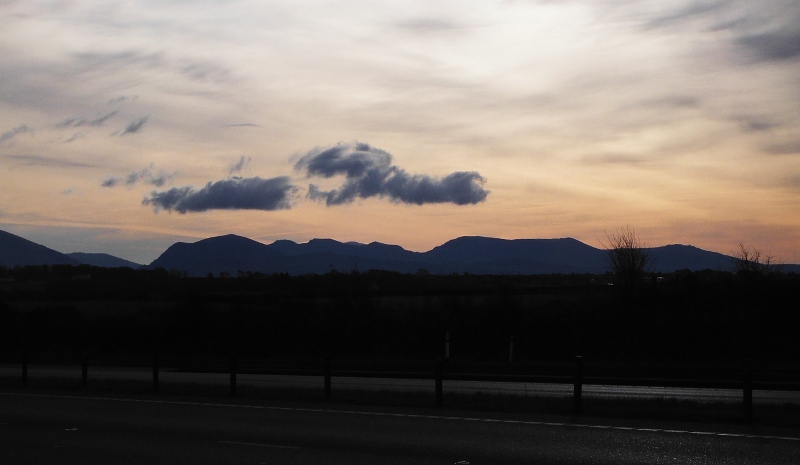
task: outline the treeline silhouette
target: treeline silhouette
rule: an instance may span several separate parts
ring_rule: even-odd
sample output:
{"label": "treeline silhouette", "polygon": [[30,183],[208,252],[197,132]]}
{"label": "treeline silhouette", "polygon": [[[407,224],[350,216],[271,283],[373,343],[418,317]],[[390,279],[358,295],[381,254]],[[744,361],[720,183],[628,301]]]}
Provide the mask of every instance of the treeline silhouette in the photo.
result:
{"label": "treeline silhouette", "polygon": [[800,314],[795,306],[800,299],[800,275],[681,271],[647,278],[633,286],[615,285],[612,275],[536,275],[532,276],[432,275],[422,270],[415,274],[375,271],[299,276],[240,272],[236,277],[186,278],[180,271],[113,269],[68,265],[0,269],[0,351],[7,362],[22,353],[37,354],[127,356],[228,357],[312,359],[324,356],[376,360],[427,360],[444,353],[445,333],[449,334],[450,356],[455,359],[494,363],[508,361],[510,340],[514,339],[514,361],[565,361],[578,353],[597,361],[663,363],[731,361],[744,358],[787,363],[800,362]]}

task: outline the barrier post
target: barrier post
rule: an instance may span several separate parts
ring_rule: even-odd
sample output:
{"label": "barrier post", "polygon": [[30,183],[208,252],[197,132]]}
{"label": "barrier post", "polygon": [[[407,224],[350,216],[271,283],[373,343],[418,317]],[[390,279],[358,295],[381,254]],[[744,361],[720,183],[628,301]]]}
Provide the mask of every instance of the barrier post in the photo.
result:
{"label": "barrier post", "polygon": [[753,415],[752,384],[753,379],[752,366],[752,359],[743,359],[743,402],[744,418],[745,422],[750,423],[753,421]]}
{"label": "barrier post", "polygon": [[324,361],[325,366],[324,371],[324,382],[325,398],[330,400],[331,396],[331,356],[325,356]]}
{"label": "barrier post", "polygon": [[434,372],[435,382],[435,404],[438,408],[443,405],[443,391],[442,387],[443,365],[441,357],[436,357],[435,362],[435,368]]}
{"label": "barrier post", "polygon": [[82,387],[87,387],[88,383],[88,356],[84,355],[82,362]]}
{"label": "barrier post", "polygon": [[574,413],[577,415],[581,413],[582,380],[583,370],[583,360],[582,356],[575,356],[576,364],[576,370],[574,382]]}
{"label": "barrier post", "polygon": [[22,383],[23,387],[27,387],[28,377],[28,357],[26,352],[25,351],[22,355]]}
{"label": "barrier post", "polygon": [[158,394],[159,388],[159,358],[157,353],[153,355],[152,375],[153,383],[153,391]]}
{"label": "barrier post", "polygon": [[237,368],[236,357],[232,355],[230,363],[230,396],[235,398],[236,394],[236,388],[237,388],[236,384]]}

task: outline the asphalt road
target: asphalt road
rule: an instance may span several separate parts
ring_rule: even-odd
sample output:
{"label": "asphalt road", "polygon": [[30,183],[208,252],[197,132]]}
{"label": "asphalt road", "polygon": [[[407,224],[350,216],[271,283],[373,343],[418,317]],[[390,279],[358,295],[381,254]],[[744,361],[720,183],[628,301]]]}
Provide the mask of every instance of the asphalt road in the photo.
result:
{"label": "asphalt road", "polygon": [[[742,391],[737,389],[714,389],[603,385],[583,385],[583,396],[588,397],[639,399],[657,398],[689,400],[701,402],[721,401],[726,402],[742,402]],[[477,392],[508,395],[565,397],[573,394],[572,384],[530,383],[443,380],[444,392],[472,394]],[[332,390],[342,389],[407,392],[434,392],[433,380],[415,379],[332,377]],[[323,390],[323,380],[321,376],[237,374],[237,384],[261,387],[295,387]],[[230,375],[222,373],[198,373],[170,372],[166,367],[159,375],[160,383],[190,383],[228,386]],[[152,381],[152,371],[142,368],[90,367],[88,376],[92,379],[126,379],[148,382]],[[28,374],[30,383],[35,383],[37,378],[72,378],[80,383],[81,367],[30,365]],[[791,403],[800,404],[800,391],[777,391],[755,390],[753,394],[754,404],[780,404]],[[0,375],[6,377],[21,377],[20,365],[0,365]]]}
{"label": "asphalt road", "polygon": [[800,464],[800,438],[797,431],[759,430],[743,426],[696,426],[626,422],[595,424],[548,422],[539,417],[509,414],[450,414],[444,409],[359,409],[331,406],[323,408],[286,403],[258,404],[162,400],[156,397],[110,398],[28,393],[0,390],[0,454],[3,464],[125,464],[132,463],[206,464],[515,464]]}

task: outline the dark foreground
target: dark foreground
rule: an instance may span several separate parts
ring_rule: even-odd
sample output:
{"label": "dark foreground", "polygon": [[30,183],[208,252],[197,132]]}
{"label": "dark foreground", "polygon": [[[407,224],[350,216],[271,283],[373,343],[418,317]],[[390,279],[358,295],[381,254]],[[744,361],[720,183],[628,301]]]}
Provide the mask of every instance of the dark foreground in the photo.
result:
{"label": "dark foreground", "polygon": [[510,463],[541,464],[717,464],[800,464],[800,435],[797,431],[730,425],[717,427],[648,422],[607,422],[601,424],[563,417],[555,420],[535,415],[449,412],[438,409],[408,409],[233,401],[134,396],[123,398],[7,391],[0,391],[0,446],[4,464],[73,463],[92,464],[123,463],[352,464],[487,464]]}

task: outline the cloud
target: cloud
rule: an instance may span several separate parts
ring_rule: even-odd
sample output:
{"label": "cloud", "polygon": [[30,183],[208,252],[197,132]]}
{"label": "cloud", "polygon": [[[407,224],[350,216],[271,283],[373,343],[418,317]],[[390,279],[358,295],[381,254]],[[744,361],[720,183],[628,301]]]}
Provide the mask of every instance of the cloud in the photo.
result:
{"label": "cloud", "polygon": [[765,61],[781,61],[793,59],[800,56],[800,32],[796,31],[792,32],[787,32],[781,31],[747,36],[739,38],[737,42],[754,52],[758,59]]}
{"label": "cloud", "polygon": [[430,203],[454,203],[459,205],[474,204],[484,201],[489,192],[482,187],[486,180],[476,172],[455,172],[440,179],[424,175],[410,175],[404,170],[392,164],[392,156],[387,152],[365,143],[341,144],[328,148],[311,150],[295,164],[295,170],[305,170],[308,177],[317,177],[329,178],[339,175],[345,175],[345,181],[338,189],[324,191],[314,184],[309,185],[308,199],[317,200],[324,200],[328,206],[349,203],[357,198],[388,197],[391,201],[420,205]]}
{"label": "cloud", "polygon": [[607,164],[632,165],[636,165],[644,163],[647,161],[644,157],[630,154],[614,153],[610,153],[604,154],[583,157],[582,161],[588,164],[596,165]]}
{"label": "cloud", "polygon": [[118,113],[118,110],[114,110],[95,119],[91,120],[75,118],[70,118],[56,124],[56,128],[80,127],[83,126],[96,126],[94,127],[102,126],[106,121],[114,116]]}
{"label": "cloud", "polygon": [[223,127],[233,128],[236,127],[261,127],[260,125],[252,123],[235,123],[231,124],[223,125]]}
{"label": "cloud", "polygon": [[73,194],[77,192],[77,188],[75,187],[70,187],[61,191],[62,194],[65,195],[69,195]]}
{"label": "cloud", "polygon": [[137,133],[149,119],[149,116],[144,116],[130,123],[123,131],[120,135],[121,136],[128,134]]}
{"label": "cloud", "polygon": [[97,166],[93,165],[69,161],[35,155],[9,155],[5,158],[12,160],[17,160],[22,162],[20,166],[45,166],[63,168],[93,168]]}
{"label": "cloud", "polygon": [[234,164],[229,167],[228,172],[230,174],[232,174],[240,172],[250,163],[252,159],[251,157],[242,155],[237,163]]}
{"label": "cloud", "polygon": [[787,155],[800,154],[800,140],[796,140],[783,143],[778,143],[770,145],[765,148],[768,153],[776,155]]}
{"label": "cloud", "polygon": [[33,132],[33,128],[32,128],[24,124],[10,130],[10,131],[5,132],[0,135],[0,144],[4,143],[11,140],[17,136],[17,135],[26,133]]}
{"label": "cloud", "polygon": [[191,186],[177,187],[161,192],[153,191],[150,197],[143,199],[143,205],[153,205],[154,211],[165,210],[170,211],[174,210],[184,214],[188,212],[199,212],[216,209],[235,210],[282,210],[291,208],[290,198],[297,190],[287,175],[270,179],[233,177],[215,182],[210,182],[198,190]]}
{"label": "cloud", "polygon": [[124,178],[118,177],[110,177],[101,183],[101,187],[115,187],[123,184],[128,187],[131,187],[141,181],[154,186],[159,187],[163,186],[174,178],[176,174],[174,173],[168,173],[163,170],[160,170],[156,173],[153,172],[154,165],[152,163],[151,165],[139,171],[134,171]]}

